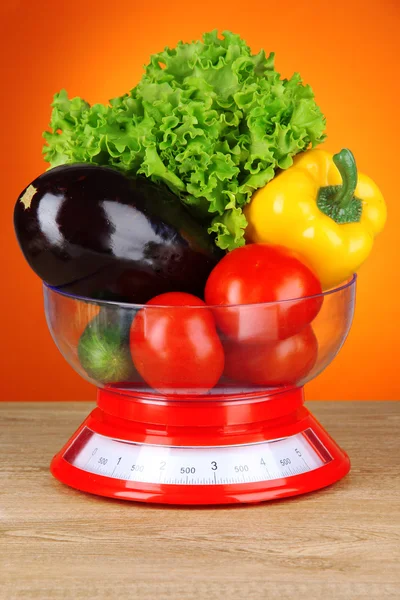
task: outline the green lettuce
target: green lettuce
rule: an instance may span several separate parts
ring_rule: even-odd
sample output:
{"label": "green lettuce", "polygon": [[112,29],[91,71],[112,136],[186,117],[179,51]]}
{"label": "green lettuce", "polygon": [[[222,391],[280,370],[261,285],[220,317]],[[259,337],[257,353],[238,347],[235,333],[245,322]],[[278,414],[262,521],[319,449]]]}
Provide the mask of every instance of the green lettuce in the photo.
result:
{"label": "green lettuce", "polygon": [[110,101],[109,105],[89,104],[79,97],[70,100],[65,90],[55,95],[52,107],[50,130],[44,133],[46,143],[43,152],[51,167],[69,163],[85,162],[111,166],[127,174],[143,174],[153,180],[165,182],[197,218],[207,223],[218,247],[230,250],[244,244],[244,231],[247,223],[242,210],[254,192],[273,178],[277,170],[289,168],[296,154],[324,140],[325,119],[316,103],[311,86],[303,85],[299,73],[282,80],[274,68],[274,53],[268,56],[262,51],[255,55],[239,36],[227,31],[221,37],[214,31],[204,35],[203,40],[188,44],[181,42],[173,49],[168,48],[152,57],[139,84],[128,93]]}

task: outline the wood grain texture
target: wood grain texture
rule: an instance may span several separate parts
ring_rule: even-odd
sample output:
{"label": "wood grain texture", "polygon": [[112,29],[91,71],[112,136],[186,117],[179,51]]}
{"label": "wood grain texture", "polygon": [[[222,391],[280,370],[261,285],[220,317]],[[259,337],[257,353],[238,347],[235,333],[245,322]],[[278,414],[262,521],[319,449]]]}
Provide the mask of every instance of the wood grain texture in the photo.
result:
{"label": "wood grain texture", "polygon": [[0,600],[50,599],[97,600],[120,598],[147,600],[319,599],[350,600],[377,598],[400,598],[400,402],[315,403],[307,405],[352,458],[352,471],[346,478],[332,487],[302,497],[259,505],[222,508],[175,508],[136,504],[93,497],[67,488],[52,478],[48,469],[51,458],[81,422],[92,406],[86,403],[0,403]]}

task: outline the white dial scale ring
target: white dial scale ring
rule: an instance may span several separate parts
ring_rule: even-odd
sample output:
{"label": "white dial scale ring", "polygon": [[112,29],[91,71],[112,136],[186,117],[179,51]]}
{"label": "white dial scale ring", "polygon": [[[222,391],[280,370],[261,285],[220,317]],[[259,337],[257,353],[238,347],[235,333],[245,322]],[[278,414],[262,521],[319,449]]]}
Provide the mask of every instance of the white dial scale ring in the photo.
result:
{"label": "white dial scale ring", "polygon": [[221,485],[255,483],[291,477],[313,471],[332,461],[332,457],[311,428],[299,433],[283,438],[239,445],[215,446],[169,446],[145,444],[107,437],[84,427],[74,442],[64,453],[64,459],[75,467],[87,472],[110,478],[141,483],[176,485]]}

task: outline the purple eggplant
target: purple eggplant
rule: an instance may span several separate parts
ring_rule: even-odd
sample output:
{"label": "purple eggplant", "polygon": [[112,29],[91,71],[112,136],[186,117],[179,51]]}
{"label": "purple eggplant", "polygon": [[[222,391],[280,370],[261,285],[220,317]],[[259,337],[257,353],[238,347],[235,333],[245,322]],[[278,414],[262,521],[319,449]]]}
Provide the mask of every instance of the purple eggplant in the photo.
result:
{"label": "purple eggplant", "polygon": [[38,276],[48,284],[68,292],[89,298],[138,303],[144,303],[156,295],[169,291],[182,291],[202,296],[207,276],[224,253],[215,246],[205,227],[193,219],[177,197],[168,188],[144,178],[130,178],[111,168],[85,164],[74,164],[54,168],[37,177],[19,196],[14,212],[14,227],[20,247],[28,263]]}

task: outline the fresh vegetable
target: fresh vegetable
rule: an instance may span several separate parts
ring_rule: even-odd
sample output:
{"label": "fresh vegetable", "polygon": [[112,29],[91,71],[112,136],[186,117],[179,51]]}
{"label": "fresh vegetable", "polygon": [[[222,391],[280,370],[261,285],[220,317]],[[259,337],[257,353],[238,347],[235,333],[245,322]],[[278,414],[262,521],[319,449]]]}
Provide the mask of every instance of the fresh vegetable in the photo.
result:
{"label": "fresh vegetable", "polygon": [[249,384],[271,387],[278,386],[295,385],[301,383],[313,368],[317,360],[318,346],[317,340],[311,326],[306,326],[300,333],[281,341],[271,343],[261,342],[257,344],[247,345],[228,340],[224,342],[225,358],[225,375],[233,380]]}
{"label": "fresh vegetable", "polygon": [[222,374],[224,366],[224,355],[222,345],[216,331],[213,315],[202,300],[190,294],[174,292],[160,295],[149,301],[146,306],[139,311],[132,324],[130,339],[132,359],[138,371],[150,386],[162,393],[187,392],[195,394],[206,393],[217,383]]}
{"label": "fresh vegetable", "polygon": [[204,35],[202,41],[183,43],[152,56],[140,83],[128,93],[110,101],[110,105],[90,104],[78,97],[69,99],[65,90],[55,95],[49,131],[44,134],[47,143],[44,149],[45,157],[52,167],[68,163],[93,163],[112,166],[128,174],[143,174],[149,178],[166,183],[180,198],[183,203],[216,234],[216,245],[229,250],[244,244],[243,234],[246,226],[243,208],[255,190],[262,187],[273,178],[277,170],[290,168],[294,155],[316,145],[324,139],[325,119],[315,101],[312,89],[302,81],[297,73],[289,79],[281,79],[274,67],[274,54],[265,55],[263,50],[254,56],[241,36],[225,31],[222,40],[214,30]]}
{"label": "fresh vegetable", "polygon": [[144,178],[130,179],[113,169],[90,165],[70,165],[51,170],[40,176],[22,192],[15,206],[14,221],[17,237],[26,259],[34,271],[47,283],[76,294],[98,299],[143,303],[162,291],[179,290],[202,294],[207,275],[223,254],[213,243],[207,231],[192,218],[171,191]]}
{"label": "fresh vegetable", "polygon": [[78,358],[83,368],[89,376],[97,382],[105,384],[126,382],[130,380],[140,379],[134,368],[130,352],[129,341],[130,326],[132,321],[133,310],[118,308],[114,306],[110,309],[103,307],[100,313],[88,324],[79,341],[78,348]]}
{"label": "fresh vegetable", "polygon": [[322,305],[321,286],[313,272],[286,248],[264,244],[250,244],[234,250],[225,256],[212,271],[206,283],[205,298],[208,305],[218,305],[213,311],[219,328],[229,337],[239,342],[262,342],[287,338],[299,332],[316,317]]}
{"label": "fresh vegetable", "polygon": [[264,242],[283,245],[300,253],[318,276],[325,291],[347,280],[357,270],[370,253],[375,236],[382,231],[386,218],[386,209],[383,197],[376,184],[366,175],[358,174],[353,154],[346,148],[334,156],[320,149],[307,152],[296,158],[293,166],[275,177],[270,183],[255,193],[245,212],[249,224],[246,231],[247,242]]}

